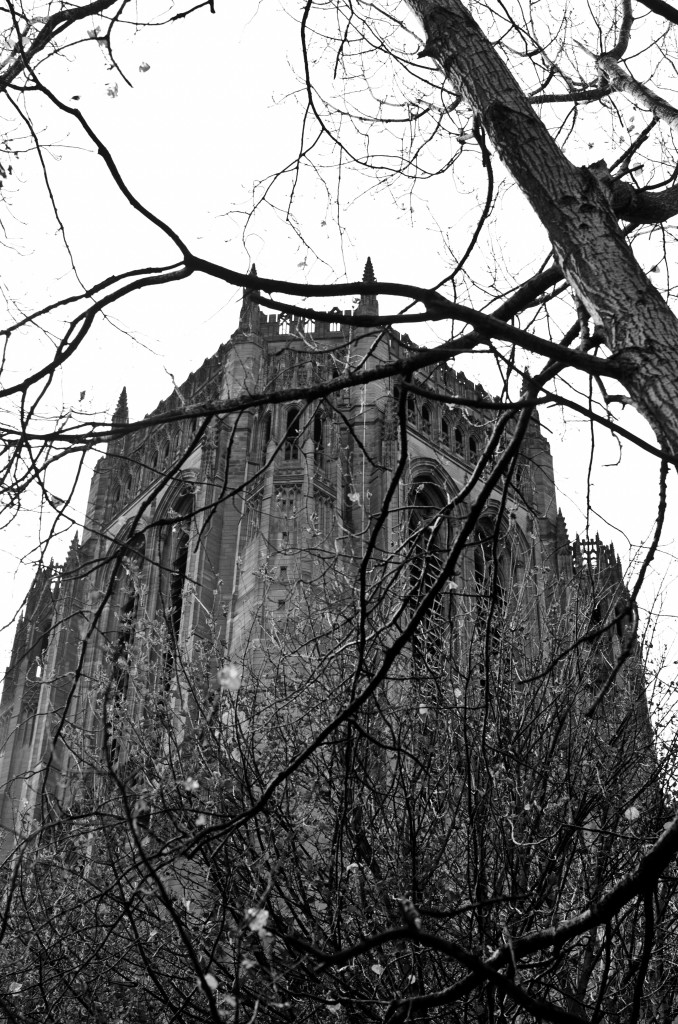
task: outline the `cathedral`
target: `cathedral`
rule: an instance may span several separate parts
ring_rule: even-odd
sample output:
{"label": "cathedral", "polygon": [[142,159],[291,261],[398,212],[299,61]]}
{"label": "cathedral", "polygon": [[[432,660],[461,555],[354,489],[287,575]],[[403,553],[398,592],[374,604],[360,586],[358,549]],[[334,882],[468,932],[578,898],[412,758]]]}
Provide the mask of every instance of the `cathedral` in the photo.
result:
{"label": "cathedral", "polygon": [[[496,676],[529,679],[537,658],[565,643],[565,630],[577,622],[590,654],[584,688],[589,705],[629,707],[648,760],[652,743],[637,649],[630,655],[630,611],[621,568],[612,548],[590,538],[571,544],[558,506],[549,446],[535,414],[506,471],[493,478],[493,468],[512,440],[512,420],[499,427],[501,403],[448,365],[434,364],[406,374],[379,374],[379,370],[420,350],[396,330],[347,326],[351,315],[378,315],[377,298],[363,293],[355,306],[320,321],[263,312],[256,291],[244,292],[238,327],[227,342],[148,416],[149,424],[130,431],[126,391],[120,395],[106,452],[94,468],[82,536],[75,536],[64,564],[39,567],[18,623],[0,706],[0,827],[6,842],[46,815],[67,806],[90,753],[104,746],[112,764],[134,758],[134,723],[149,719],[148,682],[143,696],[139,680],[152,678],[165,703],[165,728],[183,728],[190,665],[201,662],[212,681],[254,673],[270,680],[326,658],[333,642],[332,670],[351,647],[359,622],[365,644],[353,657],[373,665],[387,659],[389,692],[417,684],[418,715],[434,715],[441,684],[459,694],[461,682],[492,662]],[[326,385],[351,369],[366,371],[356,386],[333,390]],[[238,412],[214,414],[219,402],[240,399]],[[448,555],[465,529],[468,535],[450,567]],[[362,281],[376,280],[368,259]]]}

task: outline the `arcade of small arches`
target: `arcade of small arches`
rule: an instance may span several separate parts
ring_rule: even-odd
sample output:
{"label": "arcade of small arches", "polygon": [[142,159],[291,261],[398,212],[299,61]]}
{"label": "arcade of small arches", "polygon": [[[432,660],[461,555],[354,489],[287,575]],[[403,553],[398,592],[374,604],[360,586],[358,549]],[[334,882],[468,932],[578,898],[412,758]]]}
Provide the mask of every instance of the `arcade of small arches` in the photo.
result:
{"label": "arcade of small arches", "polygon": [[[438,402],[428,401],[421,396],[410,392],[405,397],[405,413],[408,427],[464,462],[474,465],[478,462],[488,436],[487,428],[480,426],[474,426],[463,418],[461,414],[445,409],[441,409]],[[519,487],[527,481],[527,463],[524,457],[520,457],[515,465],[514,484]],[[399,406],[401,396],[400,389],[396,387],[393,394],[395,404]]]}
{"label": "arcade of small arches", "polygon": [[[295,404],[267,411],[260,416],[254,435],[253,449],[259,461],[263,461],[271,454],[268,450],[270,442],[277,437],[283,438],[275,450],[282,449],[283,462],[296,462],[301,456],[307,439],[311,438],[314,461],[322,466],[332,447],[332,420],[320,404],[311,412],[307,406]],[[480,456],[485,436],[478,429],[465,427],[453,413],[439,411],[434,404],[416,400],[415,395],[408,395],[406,409],[408,426],[417,431],[433,443],[437,444],[466,463],[476,464]],[[521,456],[515,466],[514,483],[519,488],[527,482],[527,462]]]}

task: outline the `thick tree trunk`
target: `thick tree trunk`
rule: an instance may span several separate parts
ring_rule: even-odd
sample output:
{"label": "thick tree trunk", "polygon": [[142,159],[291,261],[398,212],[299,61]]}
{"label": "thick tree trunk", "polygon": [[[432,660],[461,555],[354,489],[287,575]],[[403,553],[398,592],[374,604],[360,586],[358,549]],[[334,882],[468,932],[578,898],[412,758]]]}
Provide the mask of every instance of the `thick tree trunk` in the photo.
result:
{"label": "thick tree trunk", "polygon": [[507,67],[459,0],[407,0],[410,7],[422,21],[427,37],[425,53],[436,59],[455,91],[462,95],[479,118],[502,161],[518,183],[546,229],[565,277],[604,335],[615,365],[623,370],[625,384],[637,409],[651,424],[669,455],[678,460],[678,320],[643,272],[629,248],[603,190],[590,170],[573,166],[558,148]]}

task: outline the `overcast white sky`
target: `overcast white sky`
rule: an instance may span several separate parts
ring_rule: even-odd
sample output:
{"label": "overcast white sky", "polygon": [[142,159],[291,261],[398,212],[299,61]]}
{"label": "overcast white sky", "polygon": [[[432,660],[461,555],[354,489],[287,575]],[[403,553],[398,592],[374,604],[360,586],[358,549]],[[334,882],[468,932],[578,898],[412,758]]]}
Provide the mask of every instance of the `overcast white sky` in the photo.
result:
{"label": "overcast white sky", "polygon": [[[97,44],[53,65],[48,80],[65,100],[73,96],[111,151],[127,183],[140,199],[181,233],[197,253],[244,271],[254,258],[261,273],[322,283],[360,278],[365,258],[371,254],[378,278],[432,285],[448,273],[450,246],[459,255],[473,230],[474,189],[468,181],[447,173],[409,199],[384,190],[361,197],[367,183],[344,174],[341,223],[336,223],[336,171],[326,171],[330,200],[304,176],[293,210],[294,223],[286,222],[285,211],[262,208],[248,225],[244,216],[252,207],[253,184],[290,163],[298,151],[300,117],[298,24],[277,5],[222,5],[215,16],[199,14],[162,30],[127,34],[117,52],[132,89],[106,63]],[[87,413],[112,411],[123,384],[128,390],[131,416],[142,416],[193,370],[235,329],[240,296],[222,284],[196,279],[170,288],[152,289],[117,306],[108,323],[99,323],[84,349],[63,371],[54,400]],[[78,271],[85,283],[132,265],[146,265],[173,259],[172,246],[125,206],[112,187],[98,157],[44,101],[39,101],[43,121],[47,171]],[[6,241],[0,252],[0,271],[7,293],[23,309],[70,290],[69,271],[33,158],[26,154],[16,166],[3,223]],[[626,556],[649,538],[655,518],[658,470],[657,462],[625,445],[621,458],[615,444],[600,437],[594,457],[591,527]],[[584,530],[590,447],[588,429],[557,412],[542,415],[552,447],[563,510],[573,534]],[[496,247],[510,246],[512,267],[519,280],[548,249],[543,234],[514,186],[502,198],[509,212],[504,236],[493,239]],[[37,529],[37,517],[27,514],[20,529],[2,538],[2,555],[11,583],[11,604],[3,602],[4,620],[10,617],[27,584],[27,572],[15,573],[18,554]],[[467,375],[493,389],[490,361],[481,357],[462,364]],[[424,345],[446,335],[447,327],[410,332]],[[673,575],[673,531],[670,523],[662,569]],[[35,348],[26,340],[15,370],[36,358]],[[630,411],[624,423],[650,437],[645,425]],[[82,488],[72,513],[79,520],[83,510]],[[587,161],[604,155],[584,143]],[[55,491],[64,486],[56,474],[51,485]],[[668,595],[667,612],[677,603]]]}

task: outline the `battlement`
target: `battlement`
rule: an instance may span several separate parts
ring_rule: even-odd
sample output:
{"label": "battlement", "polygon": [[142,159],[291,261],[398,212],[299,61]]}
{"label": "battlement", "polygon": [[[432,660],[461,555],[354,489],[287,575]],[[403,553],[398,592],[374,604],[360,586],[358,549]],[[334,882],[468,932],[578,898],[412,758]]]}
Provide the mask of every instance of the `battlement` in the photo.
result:
{"label": "battlement", "polygon": [[[351,326],[337,321],[332,322],[316,321],[311,318],[299,317],[291,317],[285,313],[275,314],[267,314],[261,313],[259,323],[259,329],[261,336],[267,340],[273,340],[278,337],[283,338],[294,336],[310,340],[329,337],[335,335],[348,334],[351,330]],[[353,316],[354,309],[342,310],[336,309],[328,312],[336,312],[337,316],[348,318]]]}
{"label": "battlement", "polygon": [[572,557],[574,570],[593,569],[600,572],[605,570],[618,573],[621,583],[622,577],[621,563],[615,552],[614,545],[602,543],[597,533],[595,538],[577,536],[572,546]]}

